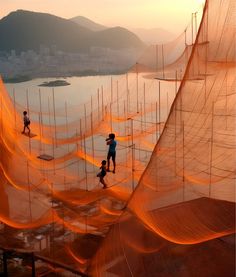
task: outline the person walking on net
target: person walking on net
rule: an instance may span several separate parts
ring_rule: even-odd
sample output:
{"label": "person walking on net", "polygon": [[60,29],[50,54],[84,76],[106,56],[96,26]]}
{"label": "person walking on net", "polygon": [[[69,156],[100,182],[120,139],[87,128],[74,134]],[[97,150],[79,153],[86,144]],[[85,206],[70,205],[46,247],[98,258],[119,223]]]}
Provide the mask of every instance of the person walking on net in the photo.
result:
{"label": "person walking on net", "polygon": [[30,130],[29,126],[30,124],[30,120],[27,114],[27,111],[24,111],[23,114],[23,118],[24,128],[22,132],[23,135],[25,132],[26,127],[28,129],[28,133],[30,134]]}
{"label": "person walking on net", "polygon": [[113,166],[113,173],[115,173],[116,167],[116,147],[117,143],[115,139],[115,135],[116,134],[113,133],[109,134],[109,138],[106,139],[107,146],[108,144],[109,146],[107,157],[107,172],[111,171],[110,170],[110,158],[112,158]]}
{"label": "person walking on net", "polygon": [[97,174],[98,175],[96,176],[100,178],[100,181],[103,185],[103,189],[107,188],[107,184],[105,183],[104,178],[106,174],[106,160],[103,160],[101,163],[101,168],[100,166],[101,171]]}

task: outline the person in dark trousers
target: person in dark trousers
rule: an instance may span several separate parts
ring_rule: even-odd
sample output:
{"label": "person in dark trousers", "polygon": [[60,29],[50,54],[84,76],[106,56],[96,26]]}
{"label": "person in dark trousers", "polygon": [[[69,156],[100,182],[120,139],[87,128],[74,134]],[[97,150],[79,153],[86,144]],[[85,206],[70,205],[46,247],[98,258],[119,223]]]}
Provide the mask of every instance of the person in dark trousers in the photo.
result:
{"label": "person in dark trousers", "polygon": [[24,128],[22,132],[23,135],[25,132],[26,127],[28,129],[28,133],[30,134],[30,130],[29,126],[30,124],[30,120],[27,114],[27,111],[24,111],[23,114],[23,118]]}
{"label": "person in dark trousers", "polygon": [[105,183],[104,178],[106,174],[106,160],[103,160],[101,163],[101,168],[100,166],[101,171],[97,174],[98,175],[96,176],[100,178],[100,181],[103,185],[103,189],[107,188],[107,184]]}
{"label": "person in dark trousers", "polygon": [[113,173],[115,173],[116,167],[116,147],[117,143],[115,139],[115,135],[116,134],[112,133],[110,135],[109,133],[109,138],[106,139],[107,143],[108,146],[109,144],[109,147],[107,157],[107,170],[109,173],[110,169],[110,158],[112,158],[113,166]]}

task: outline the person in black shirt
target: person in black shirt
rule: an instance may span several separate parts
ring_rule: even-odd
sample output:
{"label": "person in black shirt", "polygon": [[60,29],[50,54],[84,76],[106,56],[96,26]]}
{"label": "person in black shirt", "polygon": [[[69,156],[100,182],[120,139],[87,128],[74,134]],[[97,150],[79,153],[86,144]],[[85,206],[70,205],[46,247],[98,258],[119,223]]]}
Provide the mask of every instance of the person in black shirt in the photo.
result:
{"label": "person in black shirt", "polygon": [[100,181],[103,185],[104,190],[106,187],[107,189],[107,184],[105,183],[104,178],[106,174],[106,160],[103,160],[101,163],[101,168],[100,166],[101,171],[97,174],[97,177],[101,178],[100,179]]}
{"label": "person in black shirt", "polygon": [[22,132],[23,135],[25,132],[25,128],[27,128],[29,132],[30,135],[30,130],[29,126],[30,124],[30,120],[27,114],[27,111],[24,111],[23,114],[23,118],[24,128]]}

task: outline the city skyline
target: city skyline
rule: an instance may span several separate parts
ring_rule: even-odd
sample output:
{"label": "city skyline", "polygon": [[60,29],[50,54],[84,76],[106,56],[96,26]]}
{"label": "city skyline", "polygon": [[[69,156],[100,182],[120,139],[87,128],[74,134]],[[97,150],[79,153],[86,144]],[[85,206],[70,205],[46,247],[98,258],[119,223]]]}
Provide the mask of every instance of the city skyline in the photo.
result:
{"label": "city skyline", "polygon": [[[95,1],[89,0],[85,2],[81,0],[70,0],[70,7],[67,0],[58,0],[56,4],[51,1],[45,0],[37,0],[33,1],[25,0],[4,0],[0,13],[0,18],[7,16],[10,12],[21,9],[52,14],[61,17],[69,19],[75,16],[83,16],[108,27],[119,26],[130,28],[144,28],[148,29],[157,28],[162,28],[177,34],[184,30],[184,28],[191,22],[191,13],[202,10],[203,0],[181,0],[176,3],[176,1],[170,0],[150,0],[146,1],[140,0],[131,0],[127,3],[123,0],[107,0]],[[198,19],[200,22],[200,15]]]}

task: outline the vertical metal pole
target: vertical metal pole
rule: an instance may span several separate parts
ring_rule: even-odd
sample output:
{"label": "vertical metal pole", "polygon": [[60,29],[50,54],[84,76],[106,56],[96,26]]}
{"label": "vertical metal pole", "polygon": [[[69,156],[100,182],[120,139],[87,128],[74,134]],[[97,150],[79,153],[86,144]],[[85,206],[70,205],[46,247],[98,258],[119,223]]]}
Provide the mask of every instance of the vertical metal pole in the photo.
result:
{"label": "vertical metal pole", "polygon": [[136,93],[137,107],[137,113],[139,113],[139,92],[138,77],[138,63],[136,63]]}
{"label": "vertical metal pole", "polygon": [[[76,144],[76,148],[77,154],[78,156],[79,148],[78,140],[79,134],[78,136],[78,131],[76,128],[76,139],[77,137]],[[78,173],[77,171],[78,179],[78,185],[79,183],[79,167],[80,163],[79,162],[79,157],[78,159]]]}
{"label": "vertical metal pole", "polygon": [[86,133],[87,129],[87,121],[86,117],[87,119],[86,105],[85,103],[84,106],[84,112],[85,122],[84,126],[85,128],[84,133]]}
{"label": "vertical metal pole", "polygon": [[53,107],[54,121],[54,128],[55,134],[54,133],[55,144],[57,148],[57,132],[56,121],[56,117],[55,102],[55,97],[54,88],[52,88],[53,100]]}
{"label": "vertical metal pole", "polygon": [[213,151],[214,135],[214,101],[212,104],[212,112],[211,131],[210,149],[210,163],[209,174],[210,178],[209,183],[209,196],[211,199],[212,189],[212,163]]}
{"label": "vertical metal pole", "polygon": [[93,122],[93,107],[92,96],[91,98],[91,135],[92,145],[92,149],[93,165],[93,171],[95,171],[94,162],[94,137]]}
{"label": "vertical metal pole", "polygon": [[175,76],[175,95],[177,95],[178,89],[178,85],[177,80],[178,82],[177,75],[177,71],[176,69]]}
{"label": "vertical metal pole", "polygon": [[100,121],[100,94],[99,96],[100,92],[99,94],[99,89],[97,89],[97,99],[98,103],[97,101],[98,107],[98,117],[97,118],[99,123]]}
{"label": "vertical metal pole", "polygon": [[155,116],[156,114],[155,118],[156,124],[155,123],[156,127],[156,139],[155,144],[158,140],[158,128],[159,130],[158,121],[158,104],[156,101],[156,107],[155,108],[156,112]]}
{"label": "vertical metal pole", "polygon": [[165,65],[164,54],[164,46],[162,43],[162,60],[163,74],[163,80],[165,77],[165,73],[164,69]]}
{"label": "vertical metal pole", "polygon": [[[28,88],[26,92],[27,100],[27,110],[29,116],[29,101],[28,92]],[[29,138],[28,143],[29,141],[29,154],[31,154],[31,146],[30,133],[28,137]]]}
{"label": "vertical metal pole", "polygon": [[117,116],[119,119],[119,85],[118,87],[119,83],[118,85],[118,79],[117,81]]}
{"label": "vertical metal pole", "polygon": [[176,107],[176,103],[175,101],[174,108],[174,114],[175,112],[174,116],[175,114],[174,120],[175,118],[175,134],[174,132],[175,138],[175,176],[177,176],[177,141],[176,143],[177,135],[177,128],[176,130],[177,126],[176,127],[177,122]]}
{"label": "vertical metal pole", "polygon": [[167,91],[167,117],[169,113],[169,95]]}
{"label": "vertical metal pole", "polygon": [[159,120],[158,124],[159,122],[158,127],[159,127],[158,129],[159,133],[159,137],[160,137],[161,131],[161,124],[160,126],[161,122],[161,84],[159,80],[159,82],[158,97],[159,98],[158,102],[159,106],[158,109],[158,122]]}
{"label": "vertical metal pole", "polygon": [[13,94],[14,108],[14,113],[15,127],[15,132],[16,130],[16,126],[17,128],[16,123],[16,104],[15,93],[15,89],[13,89]]}
{"label": "vertical metal pole", "polygon": [[126,100],[127,108],[126,109],[127,113],[126,117],[128,117],[129,109],[129,86],[128,77],[128,73],[126,73]]}
{"label": "vertical metal pole", "polygon": [[192,46],[193,44],[193,19],[194,13],[192,13],[191,20],[191,27],[192,41]]}
{"label": "vertical metal pole", "polygon": [[134,143],[133,130],[133,120],[134,119],[130,118],[131,122],[131,139],[132,155],[132,189],[134,192],[134,179],[135,163],[134,165],[135,161],[135,147]]}
{"label": "vertical metal pole", "polygon": [[40,153],[42,149],[42,138],[43,134],[42,127],[43,122],[42,117],[42,107],[41,92],[39,88],[39,98],[40,110],[39,119],[39,123],[40,139]]}
{"label": "vertical metal pole", "polygon": [[[66,125],[66,134],[67,140],[69,136],[68,121],[68,114],[67,103],[65,100],[65,109]],[[64,158],[64,188],[66,191],[66,164],[65,155]],[[69,146],[69,143],[67,143],[67,150],[68,154],[70,150]],[[63,227],[64,229],[64,225],[63,223]]]}
{"label": "vertical metal pole", "polygon": [[87,155],[86,146],[86,142],[85,135],[83,136],[84,140],[84,149],[85,163],[85,173],[86,187],[86,191],[88,191],[88,180],[87,177],[88,179],[87,172],[88,174],[87,167]]}
{"label": "vertical metal pole", "polygon": [[144,132],[146,132],[146,88],[145,83],[144,81],[143,92],[144,101],[143,105],[145,106],[143,106],[144,116]]}
{"label": "vertical metal pole", "polygon": [[[68,119],[68,112],[67,103],[65,100],[65,109],[66,123],[66,130],[67,140],[69,136]],[[67,151],[69,152],[70,151],[69,146],[69,142],[67,145]]]}
{"label": "vertical metal pole", "polygon": [[199,12],[195,12],[195,39],[197,36],[197,13]]}
{"label": "vertical metal pole", "polygon": [[140,104],[140,109],[141,119],[140,117],[141,121],[140,119],[140,125],[141,133],[143,133],[143,120],[144,122],[143,117],[143,112],[142,101]]}
{"label": "vertical metal pole", "polygon": [[182,121],[183,138],[182,143],[183,144],[182,147],[183,164],[183,173],[182,177],[183,187],[183,201],[185,201],[185,130],[184,121]]}
{"label": "vertical metal pole", "polygon": [[32,223],[32,216],[31,201],[31,194],[30,189],[31,191],[30,184],[29,170],[29,166],[28,161],[27,159],[27,181],[28,187],[29,205],[30,220]]}
{"label": "vertical metal pole", "polygon": [[156,45],[156,71],[158,71],[158,45]]}
{"label": "vertical metal pole", "polygon": [[104,120],[104,100],[103,89],[103,85],[101,89],[102,97],[102,120]]}
{"label": "vertical metal pole", "polygon": [[112,119],[113,121],[112,116],[112,103],[110,103],[110,122],[111,134],[113,130],[113,128]]}
{"label": "vertical metal pole", "polygon": [[113,80],[111,75],[111,101],[109,102],[113,103]]}
{"label": "vertical metal pole", "polygon": [[80,119],[80,148],[82,152],[83,146],[83,141],[82,128],[82,119]]}

